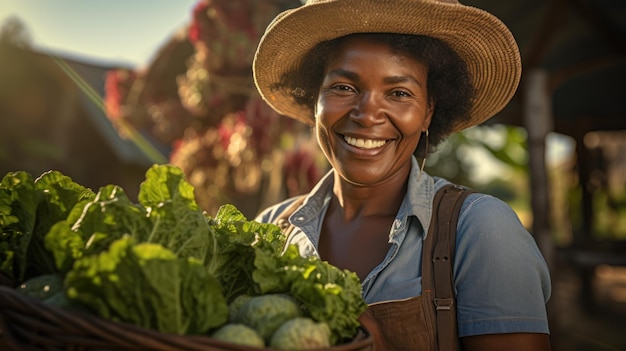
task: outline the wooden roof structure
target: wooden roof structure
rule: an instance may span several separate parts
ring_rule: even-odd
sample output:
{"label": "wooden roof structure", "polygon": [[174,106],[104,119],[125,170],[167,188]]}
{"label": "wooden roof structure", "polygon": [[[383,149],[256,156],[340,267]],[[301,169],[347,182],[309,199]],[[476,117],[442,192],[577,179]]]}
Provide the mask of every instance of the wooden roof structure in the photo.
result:
{"label": "wooden roof structure", "polygon": [[[551,117],[554,121],[553,131],[573,136],[577,133],[575,124],[586,124],[586,130],[622,130],[626,124],[626,90],[623,85],[623,80],[626,76],[626,2],[610,0],[467,0],[461,2],[487,10],[500,18],[512,31],[520,47],[524,69],[522,85],[533,71],[542,70],[547,73],[546,89],[551,101]],[[523,114],[524,89],[520,89],[513,101],[495,120],[517,125],[524,125]],[[579,122],[587,118],[593,118],[592,122]]]}
{"label": "wooden roof structure", "polygon": [[594,238],[593,225],[594,221],[592,175],[599,161],[589,148],[585,147],[585,136],[594,131],[626,131],[626,7],[626,1],[601,0],[460,0],[465,4],[484,9],[499,17],[511,30],[519,44],[522,55],[523,72],[521,85],[512,101],[491,123],[502,123],[524,127],[528,133],[529,162],[532,193],[533,226],[532,231],[549,263],[553,263],[558,253],[551,239],[549,185],[545,163],[546,137],[552,132],[568,135],[576,141],[577,172],[582,193],[581,230],[574,233],[573,242],[564,253],[566,260],[578,267],[583,274],[582,299],[592,309],[592,270],[599,264],[626,265],[626,240],[601,241]]}

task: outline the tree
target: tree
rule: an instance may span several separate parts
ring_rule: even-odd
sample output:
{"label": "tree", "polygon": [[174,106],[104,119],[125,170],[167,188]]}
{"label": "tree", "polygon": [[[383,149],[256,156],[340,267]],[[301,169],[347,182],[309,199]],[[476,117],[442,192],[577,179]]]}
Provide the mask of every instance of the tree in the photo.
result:
{"label": "tree", "polygon": [[24,23],[16,16],[13,16],[6,19],[2,26],[0,30],[0,43],[15,46],[21,48],[30,48],[32,45],[32,41],[30,33],[28,29]]}

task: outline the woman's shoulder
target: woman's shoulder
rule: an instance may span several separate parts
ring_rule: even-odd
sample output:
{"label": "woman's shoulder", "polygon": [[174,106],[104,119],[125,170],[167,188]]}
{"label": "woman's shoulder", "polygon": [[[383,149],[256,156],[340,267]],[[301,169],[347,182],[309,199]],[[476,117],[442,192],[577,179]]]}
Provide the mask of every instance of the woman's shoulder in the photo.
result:
{"label": "woman's shoulder", "polygon": [[509,231],[516,227],[520,230],[525,230],[520,218],[510,205],[498,197],[484,193],[476,192],[469,195],[462,206],[459,218],[459,226],[464,224],[486,228],[509,228]]}
{"label": "woman's shoulder", "polygon": [[464,200],[459,215],[457,225],[457,246],[466,246],[476,249],[481,246],[486,252],[496,248],[503,253],[523,247],[528,247],[531,251],[536,251],[536,245],[534,239],[516,211],[505,201],[495,196],[479,192],[473,192]]}
{"label": "woman's shoulder", "polygon": [[[465,187],[472,191],[465,199],[461,207],[458,219],[457,228],[457,236],[460,241],[464,241],[468,240],[473,241],[507,242],[520,240],[527,241],[531,238],[530,234],[522,222],[517,212],[505,201],[493,195]],[[438,190],[449,184],[460,186],[447,180],[439,178],[435,178],[435,190]]]}
{"label": "woman's shoulder", "polygon": [[484,219],[489,221],[490,214],[518,219],[517,215],[508,203],[497,197],[489,194],[483,193],[474,189],[461,185],[453,183],[443,178],[433,177],[435,192],[447,185],[452,185],[456,187],[468,189],[471,192],[465,199],[460,213],[459,222],[470,216],[474,220]]}

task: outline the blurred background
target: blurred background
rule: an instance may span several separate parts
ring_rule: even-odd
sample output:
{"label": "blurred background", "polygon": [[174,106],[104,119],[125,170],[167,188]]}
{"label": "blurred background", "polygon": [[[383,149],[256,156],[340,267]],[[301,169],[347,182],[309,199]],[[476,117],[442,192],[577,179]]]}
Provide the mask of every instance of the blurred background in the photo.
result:
{"label": "blurred background", "polygon": [[[0,6],[0,175],[24,169],[36,177],[47,170],[59,170],[93,191],[106,184],[118,184],[134,199],[146,171],[153,163],[171,163],[180,167],[196,190],[197,202],[211,215],[221,204],[232,203],[251,219],[261,209],[287,197],[307,192],[328,169],[309,128],[273,112],[259,97],[252,82],[251,65],[254,50],[265,27],[278,12],[301,5],[300,0],[180,0],[176,1],[4,0]],[[449,138],[426,162],[428,172],[497,196],[511,205],[536,239],[551,268],[554,285],[549,308],[554,350],[626,350],[626,87],[626,0],[467,0],[462,3],[491,11],[510,27],[520,46],[524,68],[522,83],[511,103],[493,120]]]}

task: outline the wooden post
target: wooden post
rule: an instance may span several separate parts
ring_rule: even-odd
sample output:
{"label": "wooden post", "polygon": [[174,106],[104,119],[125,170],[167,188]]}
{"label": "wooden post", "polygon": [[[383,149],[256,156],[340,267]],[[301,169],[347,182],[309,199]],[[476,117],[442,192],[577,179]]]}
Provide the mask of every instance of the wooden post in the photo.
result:
{"label": "wooden post", "polygon": [[[550,214],[550,190],[546,164],[546,138],[553,129],[553,122],[551,98],[548,88],[548,74],[545,69],[533,68],[525,74],[523,82],[523,116],[528,136],[527,141],[528,145],[531,204],[533,217],[532,227],[531,231],[548,265],[552,277],[557,276],[555,261],[555,251],[549,218]],[[556,349],[561,341],[560,334],[562,323],[560,316],[559,304],[552,297],[547,304],[548,320],[551,331],[551,345]]]}
{"label": "wooden post", "polygon": [[550,268],[552,268],[554,257],[554,247],[549,217],[551,212],[550,207],[550,190],[546,166],[546,137],[553,129],[551,98],[548,89],[548,73],[543,69],[535,68],[526,74],[523,87],[525,99],[524,104],[524,121],[528,134],[528,143],[530,178],[532,212],[533,216],[532,233]]}

